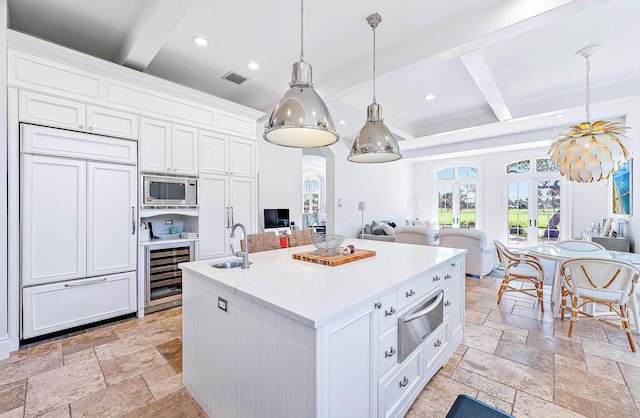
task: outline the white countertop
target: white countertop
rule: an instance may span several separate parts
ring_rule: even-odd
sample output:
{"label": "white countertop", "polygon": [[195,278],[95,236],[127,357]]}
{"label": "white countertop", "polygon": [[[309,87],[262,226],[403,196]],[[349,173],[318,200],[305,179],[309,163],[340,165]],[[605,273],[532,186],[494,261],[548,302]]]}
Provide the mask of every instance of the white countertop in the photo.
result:
{"label": "white countertop", "polygon": [[344,310],[377,296],[465,251],[459,249],[365,240],[347,239],[342,246],[353,244],[357,249],[376,250],[376,256],[333,267],[293,259],[292,254],[313,250],[314,246],[303,246],[249,254],[250,268],[217,269],[210,266],[223,260],[239,260],[234,256],[179,264],[182,269],[205,277],[239,294],[294,317],[298,320],[316,328],[332,319]]}

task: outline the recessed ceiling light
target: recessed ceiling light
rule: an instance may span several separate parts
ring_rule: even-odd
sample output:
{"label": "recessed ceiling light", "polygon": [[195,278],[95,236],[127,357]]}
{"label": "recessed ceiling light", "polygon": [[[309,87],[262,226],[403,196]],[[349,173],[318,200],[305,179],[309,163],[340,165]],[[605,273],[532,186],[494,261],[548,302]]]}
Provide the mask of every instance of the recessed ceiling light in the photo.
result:
{"label": "recessed ceiling light", "polygon": [[209,44],[209,40],[207,38],[200,36],[194,36],[192,39],[194,43],[195,43],[200,46],[206,46]]}
{"label": "recessed ceiling light", "polygon": [[565,116],[564,113],[556,113],[558,114],[554,114],[553,117],[556,118],[561,118]]}
{"label": "recessed ceiling light", "polygon": [[252,70],[256,70],[260,67],[259,66],[257,63],[253,62],[250,62],[246,64],[247,68],[251,69]]}
{"label": "recessed ceiling light", "polygon": [[346,121],[344,120],[340,120],[339,123],[341,125],[345,125],[346,123]]}
{"label": "recessed ceiling light", "polygon": [[437,96],[436,94],[430,93],[428,95],[427,93],[424,97],[425,100],[432,100],[436,98]]}

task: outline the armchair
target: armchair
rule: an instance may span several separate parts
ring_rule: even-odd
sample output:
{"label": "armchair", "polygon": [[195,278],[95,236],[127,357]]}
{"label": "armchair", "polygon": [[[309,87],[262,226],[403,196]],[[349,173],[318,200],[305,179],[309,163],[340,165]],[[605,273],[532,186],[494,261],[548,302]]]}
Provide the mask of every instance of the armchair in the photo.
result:
{"label": "armchair", "polygon": [[457,228],[448,228],[439,230],[440,246],[444,247],[466,249],[467,251],[465,262],[465,273],[469,275],[477,276],[481,277],[490,273],[496,265],[496,255],[495,248],[487,242],[486,234],[482,231],[473,229]]}

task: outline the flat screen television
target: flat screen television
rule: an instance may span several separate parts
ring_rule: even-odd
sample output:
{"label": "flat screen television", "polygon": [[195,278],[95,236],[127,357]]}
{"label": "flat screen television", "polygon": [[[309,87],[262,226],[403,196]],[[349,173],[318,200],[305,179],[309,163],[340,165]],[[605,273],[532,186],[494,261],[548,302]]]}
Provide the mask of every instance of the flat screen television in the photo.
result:
{"label": "flat screen television", "polygon": [[288,227],[290,226],[289,215],[289,209],[264,209],[264,228],[277,228]]}

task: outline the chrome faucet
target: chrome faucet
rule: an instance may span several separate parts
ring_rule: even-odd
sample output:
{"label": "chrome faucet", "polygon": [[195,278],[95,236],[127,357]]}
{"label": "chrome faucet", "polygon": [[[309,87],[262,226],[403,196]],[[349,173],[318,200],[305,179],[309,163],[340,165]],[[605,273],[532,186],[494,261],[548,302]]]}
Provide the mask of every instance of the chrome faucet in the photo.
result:
{"label": "chrome faucet", "polygon": [[235,238],[235,231],[238,227],[242,230],[243,234],[242,242],[243,242],[244,251],[235,251],[232,242],[230,244],[231,251],[234,256],[238,257],[242,257],[243,262],[242,263],[242,269],[246,269],[249,268],[249,264],[248,255],[249,254],[248,247],[247,231],[244,225],[240,223],[237,223],[232,226],[230,238]]}

